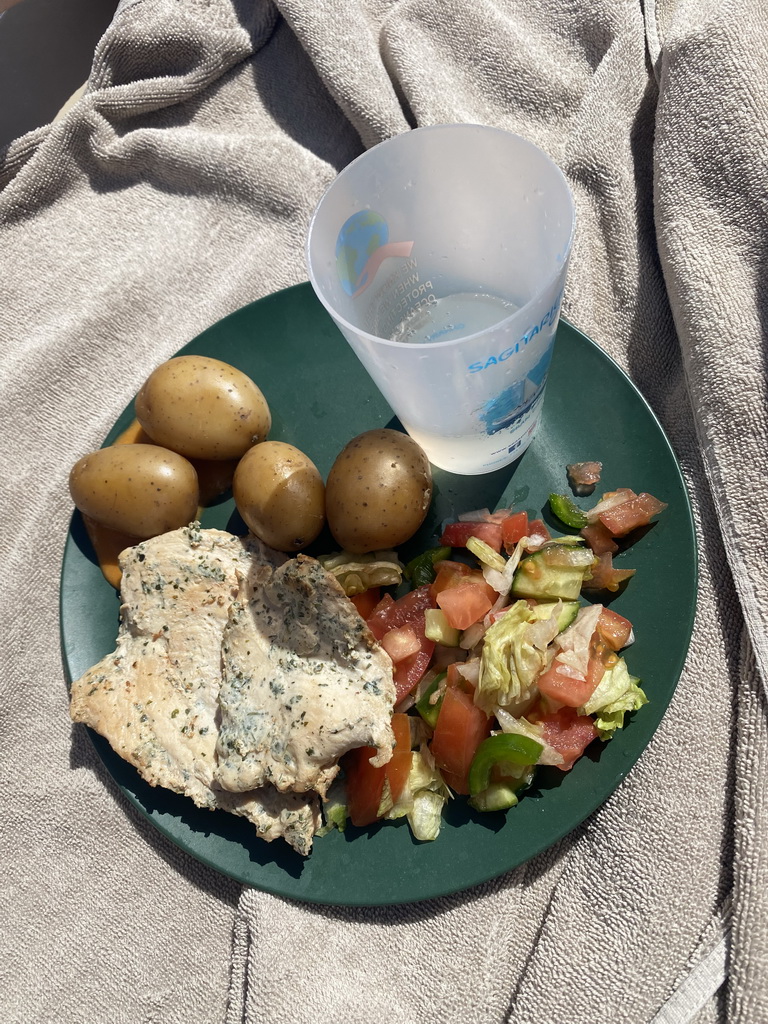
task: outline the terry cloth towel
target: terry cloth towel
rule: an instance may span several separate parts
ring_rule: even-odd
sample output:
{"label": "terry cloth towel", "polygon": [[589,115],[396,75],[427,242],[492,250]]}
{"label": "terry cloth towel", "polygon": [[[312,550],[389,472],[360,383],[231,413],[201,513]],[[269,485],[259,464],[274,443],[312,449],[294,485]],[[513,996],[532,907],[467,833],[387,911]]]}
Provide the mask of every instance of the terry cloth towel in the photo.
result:
{"label": "terry cloth towel", "polygon": [[[768,805],[766,531],[765,271],[768,192],[768,21],[758,0],[710,5],[701,0],[525,0],[357,0],[127,0],[99,45],[86,92],[59,121],[13,142],[0,157],[0,388],[2,512],[2,882],[2,1020],[8,1022],[206,1022],[292,1024],[363,1021],[532,1024],[768,1021]],[[321,909],[241,888],[179,852],[126,805],[79,727],[71,728],[58,643],[57,577],[69,519],[68,468],[97,445],[150,370],[206,327],[249,301],[306,278],[303,249],[310,212],[336,173],[365,148],[419,124],[481,122],[519,132],[547,150],[572,184],[579,221],[564,312],[618,361],[645,394],[669,435],[693,497],[701,556],[699,604],[690,651],[675,697],[650,746],[612,798],[573,834],[517,871],[465,893],[416,905],[375,910]]]}

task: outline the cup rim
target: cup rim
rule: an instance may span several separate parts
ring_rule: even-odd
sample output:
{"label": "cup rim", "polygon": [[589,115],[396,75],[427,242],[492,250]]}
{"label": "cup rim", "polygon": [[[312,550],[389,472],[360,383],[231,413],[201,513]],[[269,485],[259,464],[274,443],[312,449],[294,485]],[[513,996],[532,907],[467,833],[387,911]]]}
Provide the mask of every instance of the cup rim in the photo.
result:
{"label": "cup rim", "polygon": [[[541,298],[568,265],[575,235],[576,211],[573,192],[562,170],[543,149],[523,136],[505,129],[472,122],[456,122],[417,127],[393,136],[366,150],[351,161],[338,173],[327,187],[315,207],[307,231],[305,245],[305,257],[310,282],[317,297],[337,324],[360,337],[376,343],[400,348],[404,345],[414,349],[431,349],[455,346],[502,327]],[[395,143],[415,133],[421,133],[460,129],[477,129],[514,138],[535,151],[547,162],[561,181],[570,200],[571,219],[569,236],[563,250],[563,259],[526,304],[491,326],[458,338],[427,342],[395,341],[367,331],[354,325],[338,312],[324,296],[313,271],[310,253],[313,234],[320,209],[331,190],[339,179],[376,149]]]}

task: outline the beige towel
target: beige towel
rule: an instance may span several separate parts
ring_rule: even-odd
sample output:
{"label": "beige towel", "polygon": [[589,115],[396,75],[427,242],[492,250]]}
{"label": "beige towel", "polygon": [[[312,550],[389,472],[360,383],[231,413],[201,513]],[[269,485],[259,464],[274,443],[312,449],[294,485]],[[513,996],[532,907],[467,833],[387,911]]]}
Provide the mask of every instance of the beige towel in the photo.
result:
{"label": "beige towel", "polygon": [[[4,1021],[342,1022],[382,1015],[393,1021],[630,1022],[732,1019],[746,1024],[768,1018],[765,692],[766,591],[755,584],[766,564],[764,297],[766,180],[765,20],[758,1],[709,10],[702,0],[656,5],[598,0],[503,2],[286,0],[278,5],[229,0],[128,0],[100,45],[87,93],[61,121],[13,143],[0,161],[0,407],[2,422],[3,675],[2,958]],[[365,147],[409,127],[444,121],[478,121],[521,132],[548,150],[574,186],[579,222],[566,313],[625,366],[664,423],[692,491],[702,552],[700,601],[691,651],[676,696],[649,748],[615,795],[572,836],[519,870],[474,891],[411,907],[361,912],[313,908],[246,891],[179,853],[125,806],[79,728],[70,728],[57,641],[57,573],[70,513],[65,481],[72,461],[99,442],[149,369],[215,320],[253,299],[305,278],[303,242],[311,209],[336,172]],[[732,913],[727,986],[713,998],[724,975],[727,914]]]}

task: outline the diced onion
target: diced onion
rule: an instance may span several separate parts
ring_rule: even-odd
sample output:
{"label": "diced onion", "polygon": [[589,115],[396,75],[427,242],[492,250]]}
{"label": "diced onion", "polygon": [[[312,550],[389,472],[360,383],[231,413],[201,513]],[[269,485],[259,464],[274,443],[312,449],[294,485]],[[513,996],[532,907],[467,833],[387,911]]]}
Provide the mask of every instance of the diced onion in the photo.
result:
{"label": "diced onion", "polygon": [[467,628],[462,634],[460,642],[460,647],[465,651],[470,650],[478,644],[484,637],[486,630],[486,626],[484,622],[477,622]]}
{"label": "diced onion", "polygon": [[480,666],[480,660],[475,658],[457,666],[458,673],[472,685],[476,687],[479,682]]}
{"label": "diced onion", "polygon": [[483,508],[485,509],[476,510],[460,514],[458,517],[458,522],[486,522],[491,514],[489,508]]}
{"label": "diced onion", "polygon": [[614,492],[610,492],[603,497],[592,509],[586,511],[587,518],[590,524],[596,522],[602,513],[621,504],[635,497],[635,492],[630,489],[623,488]]}

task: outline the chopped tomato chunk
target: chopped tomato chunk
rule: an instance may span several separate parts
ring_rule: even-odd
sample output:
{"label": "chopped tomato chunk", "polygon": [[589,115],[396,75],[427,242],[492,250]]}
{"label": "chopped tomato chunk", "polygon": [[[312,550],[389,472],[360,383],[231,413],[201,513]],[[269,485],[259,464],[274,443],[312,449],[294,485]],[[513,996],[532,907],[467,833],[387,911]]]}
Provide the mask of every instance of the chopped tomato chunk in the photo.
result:
{"label": "chopped tomato chunk", "polygon": [[542,519],[535,519],[530,521],[527,533],[527,536],[538,543],[538,547],[551,539],[551,534]]}
{"label": "chopped tomato chunk", "polygon": [[409,624],[389,630],[381,639],[381,645],[394,663],[396,664],[405,658],[418,652],[421,646],[413,627]]}
{"label": "chopped tomato chunk", "polygon": [[543,695],[571,708],[581,707],[587,701],[594,691],[599,680],[594,681],[581,675],[576,669],[562,662],[559,658],[555,658],[549,668],[539,676],[537,683],[539,690]]}
{"label": "chopped tomato chunk", "polygon": [[502,540],[506,551],[509,554],[522,537],[527,536],[529,527],[528,516],[525,510],[511,515],[501,523],[502,531]]}
{"label": "chopped tomato chunk", "polygon": [[418,640],[419,646],[415,652],[402,658],[394,667],[393,678],[395,685],[397,703],[411,691],[421,679],[429,666],[435,647],[434,641],[428,639],[425,635],[425,615],[423,611],[410,620],[408,625]]}
{"label": "chopped tomato chunk", "polygon": [[457,687],[472,697],[474,694],[474,689],[465,677],[460,672],[458,662],[447,667],[446,676],[446,686],[451,687]]}
{"label": "chopped tomato chunk", "polygon": [[448,686],[445,691],[431,744],[431,750],[437,764],[447,783],[456,793],[469,794],[468,776],[470,765],[480,743],[491,733],[491,721],[485,712],[474,704],[473,698],[457,686]]}
{"label": "chopped tomato chunk", "polygon": [[599,515],[599,520],[613,537],[622,537],[638,527],[648,524],[653,516],[667,508],[667,504],[660,501],[648,493],[641,493],[626,501],[607,510]]}
{"label": "chopped tomato chunk", "polygon": [[372,766],[369,758],[377,756],[376,748],[366,746],[349,751],[344,758],[349,815],[354,825],[364,827],[378,820],[386,779],[389,783],[392,798],[395,803],[404,789],[410,771],[411,761],[411,743],[410,722],[407,714],[393,714],[391,723],[395,741],[392,758],[383,766]]}
{"label": "chopped tomato chunk", "polygon": [[439,605],[438,597],[444,590],[468,583],[473,583],[484,589],[492,604],[496,601],[497,593],[485,580],[481,570],[471,568],[463,563],[446,560],[438,564],[436,578],[430,586],[430,594],[435,603]]}
{"label": "chopped tomato chunk", "polygon": [[473,536],[481,539],[497,552],[501,552],[502,538],[502,524],[493,522],[485,521],[481,522],[459,522],[451,523],[446,526],[440,539],[440,545],[452,547],[465,547],[468,539]]}
{"label": "chopped tomato chunk", "polygon": [[493,603],[487,592],[486,585],[473,582],[466,582],[442,591],[437,596],[437,602],[447,618],[449,625],[457,629],[464,629],[483,618],[491,608]]}
{"label": "chopped tomato chunk", "polygon": [[428,608],[435,607],[435,602],[430,593],[430,587],[426,585],[414,590],[395,601],[389,595],[385,595],[366,622],[376,638],[380,640],[388,631],[411,621]]}
{"label": "chopped tomato chunk", "polygon": [[566,465],[567,474],[572,486],[576,488],[578,493],[591,493],[597,483],[600,479],[602,471],[602,463],[595,461],[587,461]]}
{"label": "chopped tomato chunk", "polygon": [[362,618],[368,619],[381,600],[380,587],[373,587],[361,593],[351,596],[351,600],[357,609]]}
{"label": "chopped tomato chunk", "polygon": [[598,556],[607,552],[613,554],[618,551],[618,545],[606,527],[599,521],[585,527],[579,532],[593,552]]}
{"label": "chopped tomato chunk", "polygon": [[385,778],[384,767],[376,767],[370,764],[370,758],[376,756],[377,752],[376,748],[366,746],[349,751],[344,758],[344,764],[349,814],[353,824],[359,827],[369,825],[378,819],[378,812],[382,797]]}
{"label": "chopped tomato chunk", "polygon": [[557,766],[564,771],[569,770],[587,747],[599,735],[590,716],[578,716],[575,708],[563,707],[557,711],[537,717],[537,721],[542,727],[543,740],[560,753],[564,759],[563,764]]}
{"label": "chopped tomato chunk", "polygon": [[619,570],[613,567],[612,556],[608,551],[599,556],[597,562],[591,569],[591,577],[583,582],[583,589],[590,590],[602,590],[606,589],[612,592],[616,592],[622,582],[635,574],[636,570],[632,569],[626,570]]}
{"label": "chopped tomato chunk", "polygon": [[611,609],[603,607],[597,626],[597,631],[608,646],[614,651],[619,651],[629,643],[632,632],[632,626],[631,622]]}
{"label": "chopped tomato chunk", "polygon": [[392,727],[395,739],[395,744],[391,760],[383,767],[389,784],[393,802],[397,802],[405,787],[410,772],[411,762],[411,734],[410,719],[407,714],[396,713],[392,717]]}

